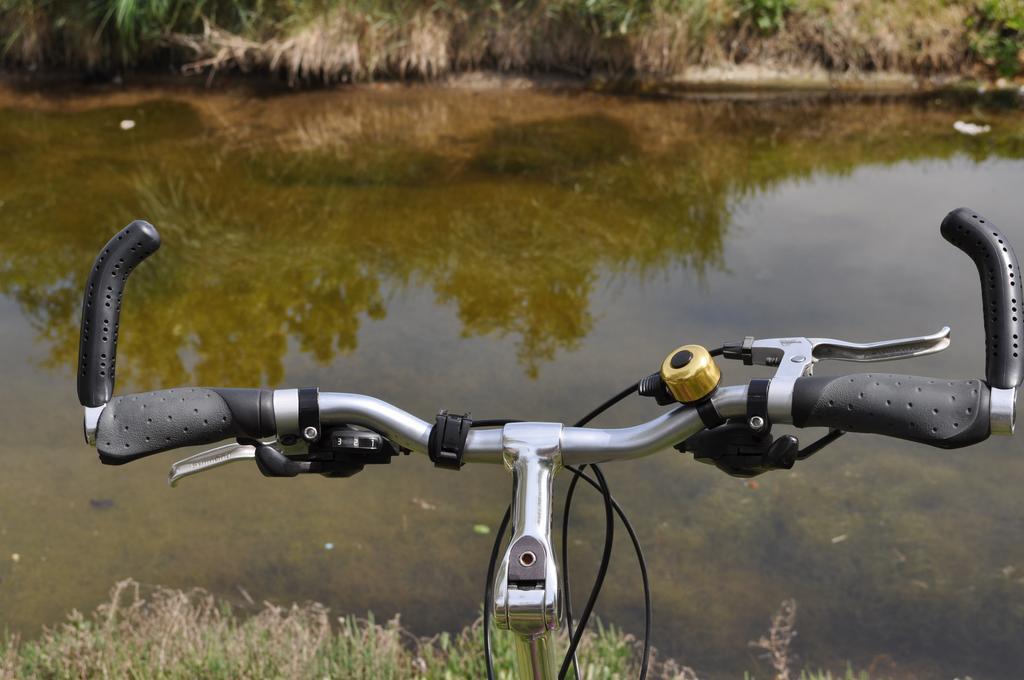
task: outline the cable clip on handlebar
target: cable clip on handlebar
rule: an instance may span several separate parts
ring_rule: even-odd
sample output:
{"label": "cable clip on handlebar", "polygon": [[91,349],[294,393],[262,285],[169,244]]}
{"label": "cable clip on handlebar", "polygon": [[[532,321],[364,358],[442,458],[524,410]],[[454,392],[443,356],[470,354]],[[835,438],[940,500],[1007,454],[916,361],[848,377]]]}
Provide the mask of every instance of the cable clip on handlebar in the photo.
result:
{"label": "cable clip on handlebar", "polygon": [[428,454],[435,467],[458,471],[464,465],[463,456],[468,435],[473,423],[468,414],[463,415],[451,414],[443,410],[437,414],[435,425],[431,430],[428,442]]}

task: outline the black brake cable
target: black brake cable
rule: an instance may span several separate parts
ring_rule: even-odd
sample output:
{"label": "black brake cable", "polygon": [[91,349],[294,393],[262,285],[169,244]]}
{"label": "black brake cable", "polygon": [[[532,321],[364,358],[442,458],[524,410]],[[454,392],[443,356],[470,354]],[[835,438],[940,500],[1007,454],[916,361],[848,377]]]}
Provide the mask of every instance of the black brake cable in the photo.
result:
{"label": "black brake cable", "polygon": [[[636,555],[641,576],[644,599],[644,625],[643,648],[641,661],[640,678],[642,680],[646,677],[649,660],[650,646],[650,634],[652,622],[651,595],[648,572],[645,558],[637,536],[633,527],[620,505],[612,497],[611,501],[614,509],[630,538]],[[565,468],[575,475],[574,480],[582,479],[596,490],[601,490],[597,482],[580,470],[571,466]],[[565,561],[562,566],[567,574],[568,570],[567,562],[568,554],[563,540],[563,556]],[[567,612],[567,625],[571,626],[571,613]],[[579,672],[574,654],[574,669],[580,678]]]}
{"label": "black brake cable", "polygon": [[[573,633],[571,595],[568,562],[568,541],[569,517],[576,484],[587,465],[581,465],[578,471],[567,466],[575,475],[567,491],[566,502],[563,513],[562,551],[563,573],[563,586],[567,625],[570,635]],[[623,513],[618,512],[633,542],[645,590],[645,628],[642,658],[639,679],[644,680],[647,674],[650,645],[651,608],[648,577],[643,553],[632,527]],[[636,391],[639,386],[639,382],[615,395],[582,418],[575,426],[582,427],[612,406]],[[571,646],[572,664],[577,678],[581,677],[575,652],[575,648]],[[711,357],[723,355],[724,346],[708,350]],[[596,580],[588,601],[596,598],[595,589],[598,593],[601,587]],[[587,618],[581,617],[578,627],[583,628],[586,624]],[[563,661],[563,670],[559,677],[563,677],[569,653]],[[583,476],[593,486],[594,482]],[[610,501],[617,507],[615,501],[609,497]],[[599,466],[591,465],[596,471]]]}
{"label": "black brake cable", "polygon": [[494,573],[502,540],[510,521],[512,508],[510,503],[497,531],[490,558],[486,577],[483,618],[484,638],[484,649],[486,664],[486,671],[488,680],[495,680],[490,640],[490,626]]}
{"label": "black brake cable", "polygon": [[517,423],[522,421],[511,419],[484,419],[480,420],[472,420],[472,427],[476,428],[499,427],[512,423]]}
{"label": "black brake cable", "polygon": [[586,425],[605,411],[616,404],[637,391],[639,387],[639,380],[618,393],[590,412],[574,424],[574,427],[582,427]]}
{"label": "black brake cable", "polygon": [[[567,632],[573,642],[563,659],[562,670],[559,677],[563,677],[566,670],[566,663],[570,658],[577,679],[581,677],[576,652],[579,638],[576,637],[573,622],[572,603],[568,562],[569,558],[568,543],[570,513],[576,486],[587,465],[583,464],[578,470],[574,470],[574,476],[567,491],[565,506],[563,510],[562,537],[562,568],[563,594],[566,610]],[[606,410],[637,391],[639,381],[621,391],[600,405],[576,422],[575,427],[583,427]],[[601,564],[597,572],[600,581],[596,578],[588,599],[588,604],[595,601],[600,592],[603,580],[603,573],[607,568],[607,564]],[[596,487],[605,497],[606,517],[610,506],[614,504],[609,491],[604,493],[605,487]],[[586,611],[575,628],[579,630],[585,629],[590,611]],[[649,643],[649,637],[645,636],[645,659]],[[646,674],[646,663],[641,670],[641,680]],[[643,563],[642,551],[637,558]],[[608,530],[606,526],[606,547],[608,539]],[[596,473],[599,469],[597,465],[593,465]],[[625,514],[620,512],[621,517],[625,520]],[[639,549],[639,544],[635,542],[634,547]],[[649,616],[649,610],[644,618]]]}
{"label": "black brake cable", "polygon": [[[567,628],[571,638],[570,646],[567,651],[558,674],[559,680],[564,679],[570,666],[576,664],[576,651],[586,629],[586,625],[591,615],[603,585],[610,562],[611,553],[614,541],[614,521],[610,490],[599,465],[590,465],[598,481],[605,505],[605,538],[602,556],[595,579],[579,622],[574,632],[567,622]],[[568,569],[563,567],[563,575],[568,574]],[[568,591],[565,596],[568,604]],[[580,677],[577,669],[576,678]],[[574,476],[574,481],[579,478]]]}

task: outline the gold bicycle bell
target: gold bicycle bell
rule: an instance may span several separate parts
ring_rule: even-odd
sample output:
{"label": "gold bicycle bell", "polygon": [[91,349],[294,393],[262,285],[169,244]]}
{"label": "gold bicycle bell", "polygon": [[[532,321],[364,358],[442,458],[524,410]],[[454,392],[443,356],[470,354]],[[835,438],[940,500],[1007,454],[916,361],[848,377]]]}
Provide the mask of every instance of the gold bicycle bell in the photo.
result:
{"label": "gold bicycle bell", "polygon": [[712,394],[719,385],[721,377],[720,369],[707,349],[700,345],[690,344],[681,346],[668,355],[663,362],[660,371],[660,376],[671,395],[680,403],[687,404],[698,402]]}

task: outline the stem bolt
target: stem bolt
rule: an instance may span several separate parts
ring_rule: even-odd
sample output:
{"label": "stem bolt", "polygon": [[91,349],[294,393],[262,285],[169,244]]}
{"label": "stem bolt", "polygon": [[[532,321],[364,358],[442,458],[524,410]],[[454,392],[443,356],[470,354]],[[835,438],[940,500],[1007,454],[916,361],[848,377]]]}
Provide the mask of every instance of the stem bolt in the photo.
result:
{"label": "stem bolt", "polygon": [[303,431],[303,437],[308,441],[315,441],[319,435],[317,428],[313,426],[306,426]]}
{"label": "stem bolt", "polygon": [[751,430],[758,432],[764,429],[765,425],[765,421],[764,418],[758,415],[755,415],[750,417],[748,424]]}

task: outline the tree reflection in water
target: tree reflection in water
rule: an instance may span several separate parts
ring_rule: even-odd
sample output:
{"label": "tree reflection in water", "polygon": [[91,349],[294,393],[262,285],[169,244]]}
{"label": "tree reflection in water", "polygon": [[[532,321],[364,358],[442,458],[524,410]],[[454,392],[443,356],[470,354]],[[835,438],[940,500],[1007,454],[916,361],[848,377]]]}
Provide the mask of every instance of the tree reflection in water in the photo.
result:
{"label": "tree reflection in water", "polygon": [[[124,333],[121,378],[141,387],[182,384],[277,384],[290,341],[321,363],[357,348],[361,320],[385,317],[389,296],[409,286],[432,290],[441,304],[454,306],[465,336],[513,336],[523,370],[533,376],[561,350],[571,350],[592,328],[589,298],[598,277],[618,272],[646,276],[676,265],[702,270],[721,267],[731,207],[752,192],[815,172],[846,173],[861,164],[950,155],[963,148],[946,130],[947,116],[926,106],[888,107],[883,99],[848,102],[839,107],[815,101],[662,103],[523,93],[514,108],[506,96],[417,91],[353,94],[334,107],[328,98],[250,100],[165,96],[115,108],[8,110],[0,121],[0,142],[10,159],[0,170],[0,190],[8,198],[0,211],[0,290],[15,297],[47,345],[52,365],[69,365],[75,355],[81,278],[102,240],[132,218],[150,219],[164,235],[164,252],[134,276],[124,322],[147,333]],[[1017,123],[971,147],[975,157],[1024,154]],[[141,120],[129,137],[115,126],[121,115]]]}

